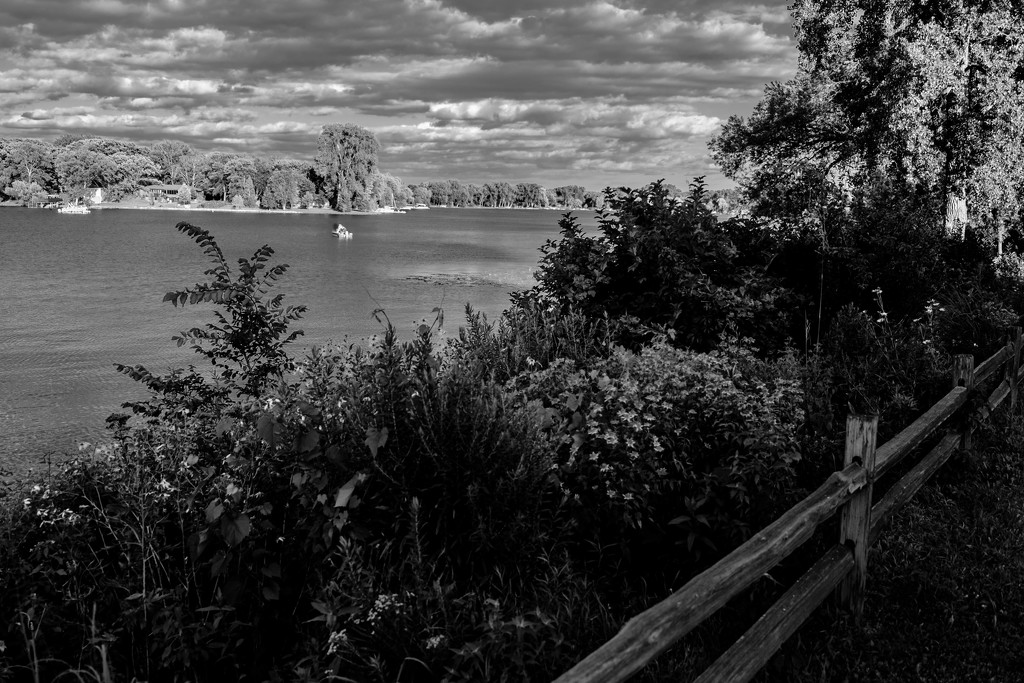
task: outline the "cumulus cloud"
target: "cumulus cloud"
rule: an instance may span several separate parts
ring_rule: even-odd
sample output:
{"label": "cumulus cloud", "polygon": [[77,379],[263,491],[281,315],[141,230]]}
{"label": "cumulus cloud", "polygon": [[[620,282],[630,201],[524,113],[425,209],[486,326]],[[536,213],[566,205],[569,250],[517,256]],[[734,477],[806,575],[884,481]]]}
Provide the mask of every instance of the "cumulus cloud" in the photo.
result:
{"label": "cumulus cloud", "polygon": [[177,137],[200,149],[231,149],[299,156],[312,154],[321,125],[341,120],[371,127],[382,141],[387,169],[408,179],[498,177],[604,184],[643,181],[638,175],[666,177],[681,184],[694,174],[716,174],[706,155],[706,142],[730,113],[746,114],[768,81],[788,79],[796,63],[785,2],[741,3],[734,0],[424,0],[291,0],[287,3],[258,0],[6,0],[0,6],[0,135],[52,137],[69,130],[144,140]]}

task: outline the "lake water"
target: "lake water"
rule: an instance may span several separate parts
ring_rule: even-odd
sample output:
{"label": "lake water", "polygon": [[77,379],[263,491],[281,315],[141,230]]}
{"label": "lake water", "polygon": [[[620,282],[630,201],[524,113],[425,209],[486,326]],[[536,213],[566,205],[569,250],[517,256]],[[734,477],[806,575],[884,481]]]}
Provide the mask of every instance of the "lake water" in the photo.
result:
{"label": "lake water", "polygon": [[[99,210],[78,217],[44,210],[5,208],[0,209],[0,470],[23,471],[53,457],[75,451],[79,442],[104,439],[103,419],[126,401],[144,395],[135,383],[114,371],[113,363],[140,364],[155,372],[206,361],[169,340],[173,334],[210,320],[210,306],[175,308],[161,301],[164,293],[203,281],[208,262],[197,245],[173,228],[182,219],[212,231],[232,265],[265,243],[276,249],[274,263],[287,262],[291,267],[274,291],[286,293],[285,303],[307,305],[309,310],[297,327],[306,331],[294,351],[329,342],[358,341],[382,330],[371,311],[382,307],[399,330],[408,334],[436,307],[444,309],[446,333],[455,334],[467,302],[494,317],[507,306],[510,292],[530,287],[542,242],[557,235],[558,212],[547,211],[433,209],[388,216],[289,215],[218,212]],[[354,233],[354,240],[340,240],[329,233],[339,220]],[[585,224],[594,222],[590,214],[580,214]]]}

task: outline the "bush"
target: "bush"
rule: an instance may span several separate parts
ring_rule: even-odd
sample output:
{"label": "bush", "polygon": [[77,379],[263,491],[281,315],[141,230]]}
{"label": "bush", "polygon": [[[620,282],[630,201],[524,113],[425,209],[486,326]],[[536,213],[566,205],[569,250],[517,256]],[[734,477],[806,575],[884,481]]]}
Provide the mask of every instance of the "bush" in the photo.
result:
{"label": "bush", "polygon": [[581,546],[591,544],[608,554],[654,556],[650,562],[635,561],[634,569],[648,565],[690,571],[707,557],[745,539],[750,530],[766,523],[788,498],[797,451],[795,433],[803,422],[802,396],[796,382],[775,378],[770,367],[739,347],[729,346],[709,354],[680,350],[660,343],[636,353],[620,350],[607,359],[582,368],[569,361],[558,361],[546,369],[517,376],[511,384],[544,416],[545,431],[555,450],[557,479]]}
{"label": "bush", "polygon": [[726,232],[706,205],[707,199],[702,179],[696,180],[684,202],[674,199],[660,181],[641,189],[606,190],[597,236],[586,235],[574,217],[567,215],[560,220],[561,239],[544,244],[536,286],[518,301],[538,301],[543,309],[551,306],[563,313],[574,310],[591,320],[607,319],[616,340],[633,349],[651,341],[658,333],[669,335],[679,346],[707,352],[729,334],[750,337],[764,351],[777,351],[784,344],[788,294],[760,269],[735,263],[736,251]]}

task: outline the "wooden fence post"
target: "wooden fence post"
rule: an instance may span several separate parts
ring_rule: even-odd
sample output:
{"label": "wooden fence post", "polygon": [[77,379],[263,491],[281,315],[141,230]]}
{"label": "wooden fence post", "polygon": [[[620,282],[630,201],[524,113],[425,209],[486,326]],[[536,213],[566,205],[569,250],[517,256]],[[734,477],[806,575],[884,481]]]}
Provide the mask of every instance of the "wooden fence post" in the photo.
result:
{"label": "wooden fence post", "polygon": [[1010,415],[1015,414],[1018,395],[1018,390],[1017,379],[1020,368],[1022,344],[1024,342],[1024,338],[1021,327],[1014,327],[1011,334],[1012,356],[1009,360],[1007,366],[1007,377],[1010,387]]}
{"label": "wooden fence post", "polygon": [[[959,354],[955,356],[953,371],[953,387],[963,386],[970,391],[974,388],[974,359],[973,355],[967,354]],[[972,446],[972,428],[968,421],[964,426],[963,430],[962,449],[969,450]]]}
{"label": "wooden fence post", "polygon": [[847,422],[845,452],[845,467],[857,462],[864,467],[867,475],[867,484],[854,494],[841,510],[839,543],[851,547],[854,558],[854,567],[838,587],[838,596],[841,604],[852,610],[855,620],[859,625],[863,611],[871,520],[872,492],[874,476],[878,416],[848,415]]}

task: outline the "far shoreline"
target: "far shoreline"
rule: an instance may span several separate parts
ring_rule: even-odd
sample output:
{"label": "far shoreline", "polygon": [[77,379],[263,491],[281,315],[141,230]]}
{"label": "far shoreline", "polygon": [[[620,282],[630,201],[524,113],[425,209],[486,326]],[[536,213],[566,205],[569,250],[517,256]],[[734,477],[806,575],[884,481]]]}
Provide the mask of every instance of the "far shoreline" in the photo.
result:
{"label": "far shoreline", "polygon": [[[397,215],[393,212],[384,213],[361,211],[339,211],[328,208],[272,209],[253,207],[243,207],[239,208],[230,206],[206,207],[179,205],[145,205],[102,202],[89,205],[90,210],[133,210],[156,211],[180,211],[210,213],[238,213],[299,215],[306,214],[315,215],[360,216]],[[446,206],[430,206],[429,209],[547,211],[575,212],[595,210],[586,208],[572,209],[561,207],[501,207],[467,206],[462,207]],[[42,207],[29,207],[9,202],[2,202],[0,208],[44,208]],[[404,213],[419,210],[406,207],[400,210]]]}

